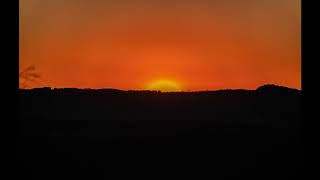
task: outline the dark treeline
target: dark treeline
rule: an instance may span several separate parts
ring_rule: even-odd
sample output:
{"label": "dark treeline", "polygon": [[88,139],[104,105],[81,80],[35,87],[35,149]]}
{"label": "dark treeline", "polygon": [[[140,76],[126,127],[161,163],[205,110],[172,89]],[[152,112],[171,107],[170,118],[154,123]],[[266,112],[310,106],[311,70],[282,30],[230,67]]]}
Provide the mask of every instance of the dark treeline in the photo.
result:
{"label": "dark treeline", "polygon": [[[43,88],[28,90],[20,90],[20,111],[19,134],[17,142],[17,156],[22,168],[26,171],[27,175],[39,178],[43,177],[39,171],[56,178],[63,172],[72,176],[76,174],[91,179],[102,174],[106,177],[111,170],[110,166],[117,170],[126,167],[139,167],[138,162],[149,164],[159,164],[164,163],[166,168],[178,166],[193,169],[200,166],[208,168],[212,176],[220,179],[228,177],[233,178],[243,177],[257,179],[301,179],[303,164],[303,145],[301,141],[301,130],[303,126],[301,115],[301,91],[273,85],[266,85],[253,90],[228,90],[193,92],[177,92],[165,93],[154,91],[122,91],[114,89],[59,89]],[[79,173],[79,168],[85,169]]]}

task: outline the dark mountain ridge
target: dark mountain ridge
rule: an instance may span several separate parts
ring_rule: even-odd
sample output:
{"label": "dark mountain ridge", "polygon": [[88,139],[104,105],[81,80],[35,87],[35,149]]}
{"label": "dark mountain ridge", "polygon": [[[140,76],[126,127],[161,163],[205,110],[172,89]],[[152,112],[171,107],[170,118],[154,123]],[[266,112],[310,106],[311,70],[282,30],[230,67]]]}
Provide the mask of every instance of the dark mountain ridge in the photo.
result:
{"label": "dark mountain ridge", "polygon": [[191,158],[197,162],[202,159],[208,163],[207,167],[217,176],[225,178],[230,175],[236,178],[256,176],[252,179],[298,179],[302,172],[303,164],[303,147],[301,131],[303,125],[301,115],[301,91],[285,87],[273,85],[265,85],[253,90],[227,90],[192,92],[127,91],[112,89],[76,89],[72,88],[62,89],[41,88],[28,90],[19,90],[20,96],[20,112],[18,153],[21,161],[36,174],[40,170],[49,174],[54,174],[58,175],[61,170],[71,168],[75,171],[80,167],[86,167],[86,171],[91,172],[90,176],[101,171],[105,176],[108,171],[107,165],[115,166],[119,161],[128,163],[135,167],[138,160],[149,164],[156,162],[165,162],[169,166],[178,166],[191,165],[187,157]]}
{"label": "dark mountain ridge", "polygon": [[[182,93],[194,93],[213,92],[232,91],[249,91],[251,90],[241,89],[224,89],[216,90],[196,91],[190,91],[170,92],[164,92],[152,90],[122,90],[111,88],[96,89],[86,88],[83,89],[79,88],[58,88],[45,87],[41,88],[25,89],[20,89],[20,91],[25,92],[29,91],[34,92],[47,92],[51,91],[66,92],[73,92],[71,91],[78,92],[82,91],[93,92],[91,91],[100,92],[129,92],[142,93],[146,92],[155,93],[175,93],[173,94]],[[260,86],[255,90],[260,91],[275,91],[273,92],[280,91],[291,91],[300,92],[300,90],[278,85],[272,84],[267,84]]]}

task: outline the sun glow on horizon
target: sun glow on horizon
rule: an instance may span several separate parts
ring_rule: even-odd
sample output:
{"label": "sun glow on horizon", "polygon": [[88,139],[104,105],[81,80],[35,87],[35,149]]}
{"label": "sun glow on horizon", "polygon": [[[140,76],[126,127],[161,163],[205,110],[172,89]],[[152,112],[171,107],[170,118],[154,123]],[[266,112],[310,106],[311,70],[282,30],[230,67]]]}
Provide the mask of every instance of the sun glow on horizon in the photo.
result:
{"label": "sun glow on horizon", "polygon": [[166,92],[173,92],[182,91],[182,89],[181,87],[177,82],[169,80],[157,80],[155,81],[154,81],[148,85],[146,89],[148,90],[152,90]]}
{"label": "sun glow on horizon", "polygon": [[86,88],[99,89],[107,87],[124,90],[142,90],[151,89],[165,91],[204,91],[210,89],[254,89],[266,83],[277,84],[301,90],[301,0],[230,0],[224,1],[212,0],[182,1],[178,0],[164,1],[151,0],[147,1],[121,0],[90,1],[60,0],[19,0],[19,88],[39,88],[43,87],[62,88]]}

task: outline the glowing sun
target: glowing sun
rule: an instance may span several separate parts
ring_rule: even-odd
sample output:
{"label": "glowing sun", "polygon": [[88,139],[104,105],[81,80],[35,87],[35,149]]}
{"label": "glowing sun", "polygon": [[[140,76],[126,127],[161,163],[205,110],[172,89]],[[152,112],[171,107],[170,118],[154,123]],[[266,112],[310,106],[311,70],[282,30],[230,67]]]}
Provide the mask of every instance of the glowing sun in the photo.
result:
{"label": "glowing sun", "polygon": [[159,81],[155,81],[148,85],[147,90],[152,90],[166,92],[173,92],[182,91],[182,89],[176,82],[168,80],[157,80]]}

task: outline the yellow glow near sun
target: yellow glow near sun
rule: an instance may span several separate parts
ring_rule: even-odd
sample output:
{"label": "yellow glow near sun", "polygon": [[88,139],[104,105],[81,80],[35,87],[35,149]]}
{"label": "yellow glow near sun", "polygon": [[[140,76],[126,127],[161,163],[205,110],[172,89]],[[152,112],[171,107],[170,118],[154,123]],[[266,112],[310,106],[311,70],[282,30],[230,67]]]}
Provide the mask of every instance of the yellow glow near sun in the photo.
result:
{"label": "yellow glow near sun", "polygon": [[155,81],[148,85],[147,90],[152,90],[166,92],[173,92],[182,91],[181,87],[176,82],[168,80],[158,80],[156,81]]}

